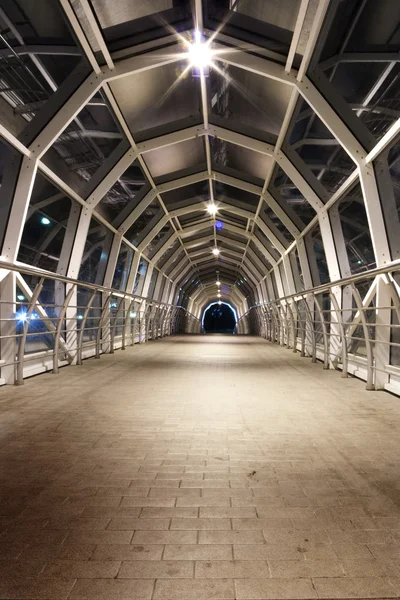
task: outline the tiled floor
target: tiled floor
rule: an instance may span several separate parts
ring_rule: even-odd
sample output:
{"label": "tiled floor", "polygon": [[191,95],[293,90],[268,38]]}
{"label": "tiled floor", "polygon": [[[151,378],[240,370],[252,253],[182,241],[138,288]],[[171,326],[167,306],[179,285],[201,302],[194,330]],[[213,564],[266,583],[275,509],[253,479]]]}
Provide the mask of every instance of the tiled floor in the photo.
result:
{"label": "tiled floor", "polygon": [[153,600],[344,598],[393,598],[400,595],[400,399],[385,393],[366,392],[362,382],[325,371],[320,366],[260,339],[210,336],[178,338],[142,345],[62,370],[59,376],[47,375],[31,379],[21,388],[0,388],[0,599]]}

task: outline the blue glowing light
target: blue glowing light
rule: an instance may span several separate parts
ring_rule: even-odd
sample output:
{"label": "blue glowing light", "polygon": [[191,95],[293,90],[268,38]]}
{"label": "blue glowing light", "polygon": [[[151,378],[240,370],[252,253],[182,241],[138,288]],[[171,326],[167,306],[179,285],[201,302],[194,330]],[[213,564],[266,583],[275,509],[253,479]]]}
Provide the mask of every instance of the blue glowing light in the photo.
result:
{"label": "blue glowing light", "polygon": [[41,219],[41,223],[44,225],[50,225],[51,221],[46,217],[42,217]]}
{"label": "blue glowing light", "polygon": [[216,229],[223,229],[224,225],[222,221],[216,221],[215,225]]}
{"label": "blue glowing light", "polygon": [[27,318],[27,312],[22,310],[16,313],[16,319],[20,322],[25,322]]}

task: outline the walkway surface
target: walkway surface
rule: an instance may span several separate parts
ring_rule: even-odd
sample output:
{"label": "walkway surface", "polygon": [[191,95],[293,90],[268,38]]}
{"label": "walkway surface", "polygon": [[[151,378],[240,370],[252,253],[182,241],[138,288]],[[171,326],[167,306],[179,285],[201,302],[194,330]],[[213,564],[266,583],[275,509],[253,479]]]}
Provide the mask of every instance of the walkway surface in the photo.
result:
{"label": "walkway surface", "polygon": [[171,600],[338,598],[392,598],[400,595],[400,399],[385,393],[365,392],[363,383],[328,371],[293,353],[256,338],[214,336],[174,338],[142,345],[62,370],[58,377],[50,374],[30,379],[23,387],[0,389],[0,599]]}

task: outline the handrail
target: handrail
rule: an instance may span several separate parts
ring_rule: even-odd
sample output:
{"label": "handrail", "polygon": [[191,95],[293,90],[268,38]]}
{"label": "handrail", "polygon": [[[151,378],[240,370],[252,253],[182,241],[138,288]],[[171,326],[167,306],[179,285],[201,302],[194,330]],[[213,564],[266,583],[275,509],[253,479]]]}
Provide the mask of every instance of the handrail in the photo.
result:
{"label": "handrail", "polygon": [[[59,366],[67,364],[82,365],[83,358],[94,357],[98,358],[105,353],[113,353],[116,347],[125,349],[127,332],[130,331],[131,344],[160,338],[173,333],[200,333],[202,329],[201,321],[184,307],[123,291],[62,276],[37,268],[0,261],[0,283],[15,272],[7,297],[0,297],[0,384],[11,383],[22,385],[28,373],[28,362],[35,370],[34,374],[50,370],[56,375],[59,371]],[[33,291],[25,281],[24,274],[39,279]],[[15,298],[16,288],[13,289],[14,282],[24,295],[23,299]],[[63,286],[45,285],[47,281],[59,283]],[[83,294],[84,300],[78,305],[79,294]],[[16,307],[23,308],[19,313]]]}
{"label": "handrail", "polygon": [[[313,360],[322,360],[324,368],[340,369],[344,378],[350,374],[358,376],[365,380],[367,389],[387,389],[400,395],[400,287],[396,280],[400,273],[400,260],[388,265],[281,297],[257,303],[250,307],[246,313],[239,318],[236,328],[237,333],[255,333],[264,337],[271,342],[300,351],[300,356],[309,356]],[[360,283],[368,284],[362,299]],[[293,331],[289,337],[289,325]]]}
{"label": "handrail", "polygon": [[[392,262],[390,265],[363,272],[364,273],[355,274],[339,280],[335,280],[328,283],[317,286],[278,298],[268,302],[274,302],[297,298],[304,294],[308,294],[312,293],[317,294],[329,291],[332,287],[339,286],[345,286],[350,284],[359,282],[366,279],[372,279],[379,275],[383,275],[399,269],[400,271],[400,260]],[[251,307],[248,312],[255,306],[266,304],[267,302],[256,304]]]}
{"label": "handrail", "polygon": [[19,273],[23,273],[37,277],[43,277],[44,279],[48,279],[72,285],[75,285],[100,292],[111,292],[115,295],[120,296],[129,296],[127,297],[148,301],[154,301],[156,304],[169,306],[169,304],[156,300],[151,299],[147,297],[137,295],[127,292],[123,292],[114,288],[111,288],[96,284],[85,282],[64,276],[56,274],[52,272],[23,265],[20,265],[3,261],[0,261],[0,271],[3,269],[7,271],[13,271]]}

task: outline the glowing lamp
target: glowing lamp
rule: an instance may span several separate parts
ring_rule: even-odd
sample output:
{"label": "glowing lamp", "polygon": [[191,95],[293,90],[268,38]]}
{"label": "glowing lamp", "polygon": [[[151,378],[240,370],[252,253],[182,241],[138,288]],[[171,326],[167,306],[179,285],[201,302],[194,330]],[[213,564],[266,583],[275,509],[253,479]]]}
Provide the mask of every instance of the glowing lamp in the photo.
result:
{"label": "glowing lamp", "polygon": [[189,45],[188,53],[187,54],[189,62],[191,66],[202,70],[209,66],[212,61],[212,52],[208,43],[203,43],[201,40],[201,36],[200,32],[196,31],[195,34],[195,42]]}
{"label": "glowing lamp", "polygon": [[207,211],[210,215],[215,216],[218,211],[218,209],[216,205],[212,203],[209,203],[207,207]]}

